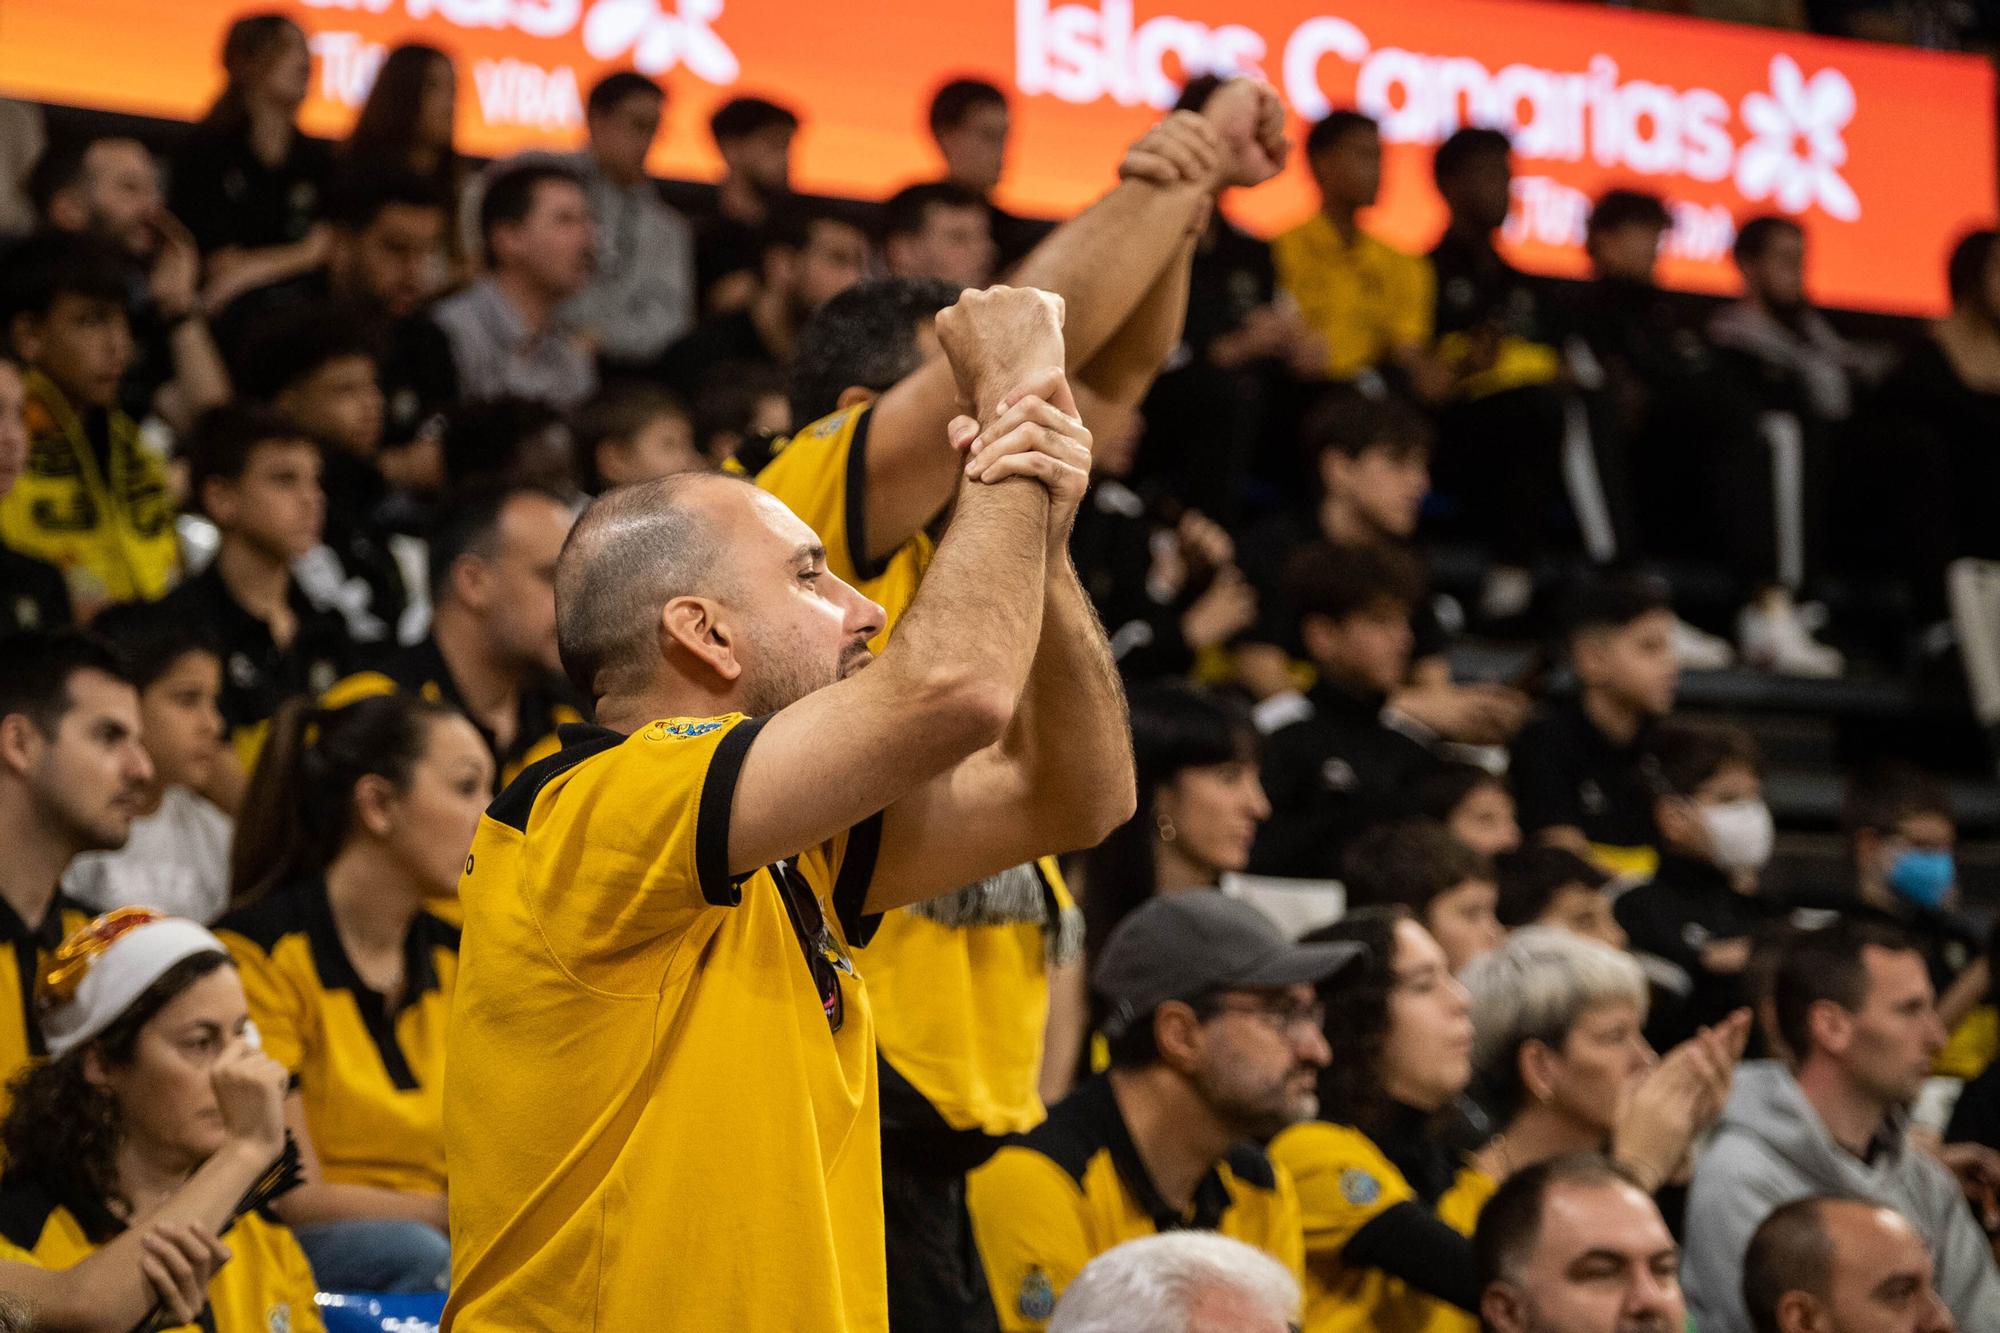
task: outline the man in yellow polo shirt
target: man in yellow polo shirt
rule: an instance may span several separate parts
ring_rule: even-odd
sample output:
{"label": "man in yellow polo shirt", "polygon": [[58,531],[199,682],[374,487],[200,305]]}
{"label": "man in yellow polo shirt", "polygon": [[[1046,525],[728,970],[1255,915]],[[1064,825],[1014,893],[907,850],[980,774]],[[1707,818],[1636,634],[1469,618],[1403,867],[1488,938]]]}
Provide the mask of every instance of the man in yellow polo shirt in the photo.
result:
{"label": "man in yellow polo shirt", "polygon": [[[992,1330],[992,1308],[964,1208],[964,1173],[1046,1114],[1039,1094],[1051,962],[1074,960],[1080,951],[1080,923],[1054,860],[1045,858],[886,917],[865,958],[882,1052],[883,1141],[892,1324],[901,1333]],[[930,330],[931,315],[954,295],[948,284],[892,278],[850,289],[821,308],[802,335],[788,395],[798,429],[791,437],[739,452],[735,465],[799,514],[825,540],[829,567],[885,609],[884,640],[914,595],[934,552],[930,531],[952,499],[958,470],[940,435],[958,391]],[[1016,279],[1063,294],[1071,310],[1064,345],[1085,412],[1135,406],[1179,338],[1194,241],[1220,188],[1265,180],[1283,160],[1282,112],[1268,88],[1234,79],[1197,112],[1183,112],[1150,129],[1127,153],[1116,188],[1026,256]]]}
{"label": "man in yellow polo shirt", "polygon": [[1062,1291],[1092,1258],[1129,1239],[1175,1229],[1214,1230],[1268,1252],[1303,1282],[1303,1221],[1293,1182],[1255,1143],[1317,1113],[1316,1076],[1329,1057],[1313,988],[1362,952],[1356,943],[1295,945],[1256,908],[1217,891],[1193,890],[1153,898],[1124,919],[1107,942],[1092,980],[1105,1005],[1113,1068],[1079,1087],[1035,1130],[1001,1151],[969,1178],[971,1216],[1003,1330],[1042,1330]]}
{"label": "man in yellow polo shirt", "polygon": [[1428,357],[1434,314],[1434,281],[1429,261],[1397,250],[1362,230],[1358,214],[1376,203],[1381,179],[1381,140],[1375,121],[1357,112],[1339,110],[1313,126],[1306,141],[1306,153],[1321,200],[1320,210],[1273,241],[1273,257],[1280,287],[1297,303],[1304,320],[1327,344],[1326,377],[1347,382],[1373,370],[1397,370],[1409,375],[1427,397],[1447,387]]}
{"label": "man in yellow polo shirt", "polygon": [[894,643],[870,666],[883,612],[831,572],[820,539],[777,500],[733,477],[687,474],[610,493],[578,522],[557,571],[558,635],[571,680],[592,695],[599,726],[568,730],[565,750],[524,772],[481,821],[461,888],[466,920],[449,1044],[445,1117],[455,1275],[445,1328],[886,1330],[887,1318],[874,1033],[867,992],[850,959],[882,912],[1050,852],[1093,843],[1132,810],[1134,784],[1117,672],[1065,551],[1088,472],[1088,440],[1062,387],[1043,397],[1014,393],[1034,368],[1062,365],[1060,303],[1037,291],[970,292],[937,319],[938,338],[979,420],[950,423],[970,458],[954,517]]}

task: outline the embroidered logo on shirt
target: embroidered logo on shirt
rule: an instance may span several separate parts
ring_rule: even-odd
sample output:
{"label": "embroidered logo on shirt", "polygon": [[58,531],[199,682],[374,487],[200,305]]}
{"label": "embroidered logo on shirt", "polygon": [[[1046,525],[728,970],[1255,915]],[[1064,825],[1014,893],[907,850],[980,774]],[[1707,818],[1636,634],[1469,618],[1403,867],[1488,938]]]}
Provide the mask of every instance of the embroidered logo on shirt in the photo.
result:
{"label": "embroidered logo on shirt", "polygon": [[1056,1303],[1056,1295],[1048,1276],[1038,1267],[1031,1267],[1021,1282],[1017,1298],[1017,1309],[1023,1318],[1038,1322],[1047,1320],[1052,1316]]}
{"label": "embroidered logo on shirt", "polygon": [[1322,782],[1328,790],[1338,792],[1351,792],[1359,787],[1359,779],[1352,765],[1346,759],[1336,757],[1326,760],[1321,769]]}
{"label": "embroidered logo on shirt", "polygon": [[1602,788],[1595,780],[1587,779],[1579,785],[1578,792],[1579,803],[1586,812],[1592,814],[1602,814],[1608,806],[1607,798]]}
{"label": "embroidered logo on shirt", "polygon": [[642,734],[645,739],[656,741],[696,738],[713,732],[721,728],[723,724],[720,720],[701,721],[658,721],[649,725]]}
{"label": "embroidered logo on shirt", "polygon": [[1370,1205],[1380,1197],[1381,1185],[1370,1173],[1358,1168],[1349,1168],[1341,1172],[1338,1183],[1342,1197],[1350,1204],[1358,1207]]}

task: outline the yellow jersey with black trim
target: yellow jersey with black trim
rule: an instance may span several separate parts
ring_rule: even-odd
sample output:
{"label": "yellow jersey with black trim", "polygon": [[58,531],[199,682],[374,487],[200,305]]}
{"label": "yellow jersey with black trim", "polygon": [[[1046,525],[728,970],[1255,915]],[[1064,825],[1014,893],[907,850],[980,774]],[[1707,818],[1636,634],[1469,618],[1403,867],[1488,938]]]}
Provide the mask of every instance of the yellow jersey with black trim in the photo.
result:
{"label": "yellow jersey with black trim", "polygon": [[459,930],[421,911],[408,926],[403,949],[404,985],[396,1007],[362,980],[341,943],[323,880],[295,885],[223,918],[215,928],[236,962],[265,1051],[295,1075],[311,1139],[325,1181],[439,1195],[446,1187],[442,1118],[446,1036],[458,965]]}
{"label": "yellow jersey with black trim", "polygon": [[818,535],[827,552],[827,569],[885,608],[884,630],[870,645],[879,653],[896,622],[907,608],[935,551],[930,536],[919,532],[883,560],[869,560],[866,529],[866,451],[873,404],[865,403],[847,407],[809,424],[789,437],[752,441],[729,462],[728,469],[751,478],[762,489],[780,499]]}
{"label": "yellow jersey with black trim", "polygon": [[15,485],[0,501],[0,544],[55,566],[62,572],[73,604],[87,610],[112,602],[158,599],[173,585],[181,567],[166,462],[143,442],[136,423],[115,407],[86,421],[51,380],[36,370],[26,377],[27,407],[23,418],[31,440],[25,466]]}
{"label": "yellow jersey with black trim", "polygon": [[[196,1322],[173,1327],[191,1333],[321,1333],[324,1327],[315,1300],[317,1286],[303,1250],[287,1227],[258,1211],[239,1215],[221,1236],[231,1255],[210,1278],[207,1307]],[[73,1268],[124,1228],[99,1201],[67,1207],[34,1183],[11,1178],[0,1186],[0,1261],[23,1263],[47,1270]]]}
{"label": "yellow jersey with black trim", "polygon": [[736,781],[763,719],[730,716],[656,721],[627,736],[591,725],[563,729],[564,750],[523,772],[482,818],[460,886],[465,919],[444,1094],[454,1284],[443,1327],[458,1330],[768,1329],[799,1333],[875,1333],[888,1327],[876,1060],[871,1006],[842,939],[864,946],[874,926],[864,907],[880,835],[879,816],[794,857],[741,876],[728,871],[729,831]]}
{"label": "yellow jersey with black trim", "polygon": [[1088,1081],[1056,1106],[1042,1126],[1003,1148],[968,1177],[967,1204],[1002,1330],[1043,1330],[1063,1290],[1089,1260],[1125,1241],[1175,1229],[1212,1230],[1263,1250],[1303,1278],[1300,1201],[1288,1176],[1247,1142],[1231,1150],[1197,1185],[1191,1208],[1184,1212],[1165,1203],[1148,1175],[1124,1123],[1108,1075]]}
{"label": "yellow jersey with black trim", "polygon": [[[1283,1130],[1271,1144],[1271,1157],[1294,1178],[1304,1216],[1305,1272],[1305,1333],[1478,1333],[1478,1318],[1376,1269],[1343,1266],[1342,1250],[1365,1225],[1397,1204],[1419,1200],[1415,1189],[1366,1134],[1350,1126],[1312,1120]],[[1435,1204],[1435,1215],[1454,1230],[1470,1238],[1482,1209],[1497,1187],[1490,1177],[1468,1166]]]}
{"label": "yellow jersey with black trim", "polygon": [[0,1119],[12,1101],[8,1089],[15,1075],[47,1054],[35,1015],[35,988],[44,962],[70,933],[87,924],[95,914],[83,904],[58,891],[38,926],[30,928],[4,899],[0,899],[0,939],[7,945],[0,953]]}

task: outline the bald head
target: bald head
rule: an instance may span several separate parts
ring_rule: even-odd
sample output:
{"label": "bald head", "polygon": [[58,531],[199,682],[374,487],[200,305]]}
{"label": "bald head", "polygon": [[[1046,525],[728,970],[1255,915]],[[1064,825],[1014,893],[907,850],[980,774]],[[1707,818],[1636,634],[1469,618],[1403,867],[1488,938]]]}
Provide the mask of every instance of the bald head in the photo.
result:
{"label": "bald head", "polygon": [[1954,1321],[1933,1288],[1934,1266],[1923,1239],[1899,1212],[1866,1199],[1824,1196],[1796,1200],[1777,1209],[1759,1226],[1746,1251],[1743,1282],[1744,1302],[1758,1333],[1794,1333],[1806,1329],[1824,1329],[1832,1333],[1951,1333]]}
{"label": "bald head", "polygon": [[557,639],[563,667],[571,682],[589,698],[599,698],[626,679],[643,676],[657,660],[661,610],[673,598],[711,593],[726,542],[726,525],[717,521],[718,511],[757,494],[751,482],[721,473],[682,473],[614,490],[596,500],[572,529],[562,551],[556,574]]}

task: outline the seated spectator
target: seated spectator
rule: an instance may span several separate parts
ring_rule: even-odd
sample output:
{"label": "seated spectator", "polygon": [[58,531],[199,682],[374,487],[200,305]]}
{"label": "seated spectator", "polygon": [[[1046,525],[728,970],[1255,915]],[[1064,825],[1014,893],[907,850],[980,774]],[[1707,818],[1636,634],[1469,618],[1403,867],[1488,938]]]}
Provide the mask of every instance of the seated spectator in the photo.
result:
{"label": "seated spectator", "polygon": [[783,374],[771,366],[738,365],[722,376],[713,376],[692,402],[693,429],[698,451],[708,463],[719,466],[744,449],[754,439],[784,435],[790,430],[791,418]]}
{"label": "seated spectator", "polygon": [[432,620],[430,635],[410,647],[397,649],[374,667],[341,680],[325,692],[324,704],[335,709],[372,695],[408,690],[452,707],[470,719],[488,750],[494,795],[523,768],[559,750],[558,727],[584,718],[562,674],[555,633],[554,569],[574,517],[564,501],[537,487],[495,482],[466,488],[448,504],[433,530],[430,548]]}
{"label": "seated spectator", "polygon": [[1516,1175],[1498,1190],[1483,1212],[1475,1241],[1482,1327],[1492,1333],[1620,1333],[1624,1330],[1680,1330],[1689,1322],[1679,1279],[1680,1251],[1654,1202],[1620,1165],[1600,1157],[1584,1155],[1551,1159]]}
{"label": "seated spectator", "polygon": [[1618,897],[1615,912],[1634,949],[1669,961],[1688,975],[1693,989],[1673,1011],[1658,1015],[1648,1033],[1659,1046],[1672,1045],[1750,1002],[1742,981],[1755,932],[1782,913],[1759,893],[1759,877],[1772,854],[1775,827],[1762,791],[1760,764],[1754,740],[1739,727],[1672,720],[1657,728],[1648,744],[1647,768],[1658,789],[1653,813],[1660,856],[1653,878]]}
{"label": "seated spectator", "polygon": [[670,394],[642,381],[625,381],[606,386],[577,410],[574,428],[578,486],[590,497],[615,487],[685,471],[706,470],[713,466],[696,447],[693,423],[684,404]]}
{"label": "seated spectator", "polygon": [[344,186],[362,176],[406,174],[427,182],[439,199],[455,203],[465,183],[465,164],[455,147],[458,73],[449,54],[422,43],[405,43],[390,50],[382,61],[341,152],[338,174]]}
{"label": "seated spectator", "polygon": [[1910,1138],[1907,1114],[1946,1040],[1922,956],[1907,937],[1873,924],[1841,922],[1822,929],[1796,932],[1783,944],[1775,981],[1774,1010],[1793,1067],[1762,1060],[1744,1065],[1717,1134],[1697,1160],[1687,1211],[1688,1253],[1685,1274],[1690,1302],[1702,1328],[1720,1333],[1750,1333],[1751,1323],[1743,1304],[1744,1253],[1757,1226],[1774,1208],[1806,1195],[1833,1193],[1867,1197],[1899,1209],[1920,1232],[1936,1260],[1938,1289],[1963,1327],[2000,1327],[2000,1281],[1990,1247],[1949,1169]]}
{"label": "seated spectator", "polygon": [[1358,213],[1376,204],[1381,182],[1381,139],[1375,120],[1352,110],[1337,110],[1313,126],[1306,139],[1306,156],[1320,200],[1319,212],[1276,238],[1272,247],[1280,286],[1296,302],[1306,322],[1324,343],[1328,356],[1318,372],[1326,378],[1349,383],[1368,371],[1389,371],[1410,379],[1422,393],[1438,386],[1426,353],[1432,331],[1434,282],[1428,261],[1395,249],[1360,229]]}
{"label": "seated spectator", "polygon": [[1756,1229],[1744,1259],[1744,1303],[1755,1333],[1866,1333],[1880,1328],[1912,1333],[1954,1333],[1953,1314],[1934,1288],[1935,1267],[1923,1238],[1904,1216],[1892,1208],[1852,1196],[1811,1196],[1776,1208]]}
{"label": "seated spectator", "polygon": [[120,405],[137,421],[156,414],[177,431],[185,431],[201,413],[227,400],[231,389],[200,299],[201,260],[192,235],[166,208],[159,183],[159,169],[149,150],[138,139],[111,134],[58,141],[36,163],[28,185],[44,228],[95,237],[122,251],[135,269],[136,298],[130,311],[135,353],[121,386]]}
{"label": "seated spectator", "polygon": [[512,394],[543,401],[562,411],[572,408],[596,389],[597,375],[590,340],[565,317],[566,305],[590,282],[594,227],[582,180],[566,168],[549,162],[531,162],[501,168],[486,184],[480,203],[481,276],[469,287],[438,303],[431,316],[448,341],[456,378],[455,398],[474,402]]}
{"label": "seated spectator", "polygon": [[137,905],[206,925],[218,918],[229,903],[228,862],[234,822],[201,793],[210,787],[223,756],[224,729],[219,704],[222,682],[222,649],[208,627],[176,614],[171,607],[155,603],[110,608],[93,623],[93,632],[103,637],[130,666],[131,681],[139,693],[140,735],[152,772],[138,790],[129,836],[121,849],[79,854],[63,876],[63,892],[97,912]]}
{"label": "seated spectator", "polygon": [[465,404],[453,411],[443,427],[441,456],[444,491],[436,504],[448,507],[452,496],[474,484],[499,483],[540,488],[570,505],[578,499],[574,436],[565,414],[543,401],[509,395],[481,402]]}
{"label": "seated spectator", "polygon": [[220,708],[236,762],[245,775],[253,768],[266,723],[287,697],[324,691],[354,664],[354,648],[341,615],[316,607],[292,573],[292,562],[320,544],[325,511],[319,447],[282,419],[255,408],[225,408],[205,418],[189,446],[190,492],[221,535],[211,566],[179,587],[165,604],[178,616],[211,629],[219,639],[225,666]]}
{"label": "seated spectator", "polygon": [[1616,874],[1637,878],[1649,876],[1658,864],[1653,814],[1654,793],[1642,763],[1652,726],[1672,710],[1679,673],[1672,645],[1674,619],[1662,584],[1644,578],[1624,577],[1590,581],[1573,596],[1566,619],[1566,650],[1580,688],[1578,696],[1550,702],[1514,742],[1511,778],[1524,832],[1534,839],[1588,855]]}
{"label": "seated spectator", "polygon": [[944,180],[974,194],[986,203],[990,218],[990,232],[997,249],[997,271],[1006,272],[1050,233],[1050,224],[1015,216],[992,201],[1005,171],[1010,118],[1006,97],[999,87],[983,80],[959,78],[942,85],[930,102],[927,118],[931,136],[944,164]]}
{"label": "seated spectator", "polygon": [[270,405],[292,427],[323,446],[321,484],[327,500],[323,542],[298,561],[293,571],[316,607],[340,613],[355,644],[392,642],[411,604],[410,590],[391,545],[392,474],[409,478],[401,458],[385,461],[382,450],[386,404],[380,384],[381,346],[369,324],[342,306],[304,303],[256,325],[252,354],[237,377],[247,396]]}
{"label": "seated spectator", "polygon": [[325,261],[330,237],[319,212],[332,161],[329,145],[300,132],[296,120],[310,88],[311,58],[304,31],[289,17],[265,12],[238,19],[229,27],[221,54],[226,83],[212,106],[182,142],[171,167],[170,209],[191,231],[205,262],[204,306],[217,313],[245,294],[296,282]]}
{"label": "seated spectator", "polygon": [[1499,1182],[1541,1161],[1575,1152],[1608,1152],[1653,1192],[1685,1178],[1692,1146],[1722,1113],[1752,1019],[1745,1009],[1660,1059],[1642,1034],[1647,1004],[1646,977],[1628,954],[1556,927],[1527,927],[1466,968],[1461,978],[1471,997],[1475,1026],[1473,1067],[1480,1103],[1500,1130],[1475,1158],[1486,1175]]}
{"label": "seated spectator", "polygon": [[118,407],[118,390],[133,353],[128,315],[128,276],[121,253],[90,237],[55,235],[34,239],[11,253],[0,286],[0,321],[27,368],[29,450],[26,467],[0,506],[0,542],[17,552],[52,563],[63,572],[73,610],[84,620],[110,602],[157,598],[168,590],[180,570],[166,463],[141,439],[137,424]]}
{"label": "seated spectator", "polygon": [[1297,1279],[1269,1255],[1228,1237],[1195,1232],[1170,1232],[1123,1243],[1088,1263],[1066,1290],[1049,1323],[1050,1333],[1118,1333],[1134,1327],[1188,1330],[1192,1333],[1282,1333],[1297,1326],[1301,1299]]}
{"label": "seated spectator", "polygon": [[451,706],[398,693],[328,711],[294,700],[278,718],[249,794],[232,861],[236,909],[216,927],[242,972],[251,1012],[266,1047],[295,1080],[284,1118],[299,1146],[306,1180],[275,1208],[295,1228],[321,1283],[332,1289],[442,1292],[448,1284],[442,1089],[446,1021],[457,971],[458,929],[423,910],[427,900],[454,896],[476,825],[492,790],[492,763],[473,728]]}
{"label": "seated spectator", "polygon": [[977,193],[947,181],[909,186],[884,203],[883,251],[889,273],[895,277],[940,279],[960,287],[985,287],[992,279],[996,253],[985,202]]}
{"label": "seated spectator", "polygon": [[702,313],[726,313],[747,305],[759,288],[758,237],[774,210],[791,197],[791,147],[800,125],[795,111],[759,96],[732,97],[715,110],[709,120],[710,134],[725,170],[716,187],[715,212],[697,222],[695,237],[695,266]]}
{"label": "seated spectator", "polygon": [[[70,598],[60,570],[50,563],[0,545],[0,639],[14,632],[24,633],[62,628],[71,622]],[[27,416],[28,399],[23,367],[0,345],[0,501],[4,501],[25,469],[30,449]]]}
{"label": "seated spectator", "polygon": [[[239,978],[219,939],[193,923],[133,908],[100,918],[70,935],[42,978],[49,1057],[14,1082],[15,1101],[0,1129],[8,1164],[0,1184],[0,1290],[40,1298],[52,1288],[18,1281],[17,1264],[90,1276],[73,1324],[57,1306],[36,1308],[36,1327],[162,1327],[161,1314],[226,1333],[321,1330],[314,1275],[292,1234],[264,1211],[287,1184],[283,1068],[259,1050]],[[179,1282],[161,1279],[184,1265]]]}
{"label": "seated spectator", "polygon": [[1615,878],[1593,861],[1563,847],[1541,844],[1526,846],[1496,858],[1498,893],[1496,916],[1509,931],[1527,927],[1552,926],[1622,951],[1629,943],[1627,934],[1616,918],[1608,890]]}
{"label": "seated spectator", "polygon": [[1455,976],[1474,959],[1498,946],[1505,935],[1494,913],[1497,900],[1496,875],[1492,861],[1460,843],[1443,825],[1422,818],[1371,828],[1349,847],[1345,861],[1347,900],[1350,907],[1397,906],[1407,910],[1440,946]]}
{"label": "seated spectator", "polygon": [[1416,813],[1443,824],[1457,840],[1481,856],[1498,857],[1520,850],[1521,834],[1511,794],[1503,777],[1474,764],[1454,763],[1439,767],[1418,785],[1415,803]]}
{"label": "seated spectator", "polygon": [[755,294],[744,306],[714,314],[666,351],[660,373],[668,386],[684,396],[698,396],[710,384],[744,366],[764,367],[783,372],[792,366],[806,322],[828,302],[865,278],[869,262],[869,243],[865,232],[848,218],[816,205],[790,203],[773,209],[758,237],[756,256],[759,278]]}
{"label": "seated spectator", "polygon": [[1466,991],[1452,975],[1441,948],[1404,908],[1365,908],[1305,937],[1308,943],[1360,943],[1366,950],[1322,994],[1329,1059],[1319,1077],[1319,1118],[1285,1129],[1271,1144],[1271,1157],[1296,1181],[1305,1221],[1307,1333],[1402,1327],[1470,1333],[1476,1294],[1469,1235],[1493,1184],[1466,1160],[1429,1137],[1429,1122],[1464,1092],[1470,1080],[1473,1028]]}
{"label": "seated spectator", "polygon": [[1566,426],[1563,399],[1555,386],[1562,367],[1540,312],[1536,288],[1498,252],[1494,239],[1511,211],[1512,145],[1500,130],[1470,127],[1458,130],[1439,146],[1432,165],[1435,184],[1450,213],[1447,228],[1428,257],[1435,276],[1435,355],[1450,381],[1440,418],[1439,468],[1444,489],[1461,499],[1494,556],[1478,601],[1479,614],[1488,621],[1506,622],[1528,611],[1534,589],[1532,566],[1549,549],[1548,528],[1561,494],[1560,454]]}
{"label": "seated spectator", "polygon": [[1411,653],[1410,615],[1422,597],[1422,576],[1409,556],[1386,545],[1345,550],[1309,545],[1296,553],[1290,570],[1300,635],[1320,679],[1307,697],[1311,714],[1272,733],[1264,759],[1263,780],[1274,811],[1258,839],[1250,864],[1255,873],[1338,879],[1347,846],[1370,827],[1408,813],[1413,784],[1438,765],[1425,730],[1387,710],[1390,694],[1406,679]]}
{"label": "seated spectator", "polygon": [[1153,899],[1124,919],[1096,963],[1091,983],[1104,1004],[1112,1069],[1071,1093],[1039,1127],[997,1153],[968,1179],[968,1207],[1003,1330],[1043,1329],[1064,1290],[1091,1259],[1124,1241],[1172,1229],[1214,1230],[1259,1248],[1300,1274],[1300,1213],[1290,1179],[1254,1145],[1316,1112],[1312,1078],[1328,1058],[1313,986],[1356,962],[1355,945],[1293,945],[1253,907],[1216,893],[1192,893]]}
{"label": "seated spectator", "polygon": [[693,231],[685,218],[665,203],[645,164],[662,123],[667,94],[661,85],[639,73],[623,70],[608,74],[591,89],[584,108],[589,146],[569,163],[586,190],[596,245],[596,262],[588,283],[562,311],[607,366],[635,372],[655,361],[671,343],[692,328],[698,314]]}
{"label": "seated spectator", "polygon": [[45,1033],[34,1004],[36,957],[53,952],[65,938],[90,920],[89,908],[65,895],[59,886],[68,867],[84,852],[115,850],[125,844],[152,768],[140,741],[140,705],[126,665],[98,640],[66,632],[14,637],[0,654],[0,844],[6,847],[7,872],[0,879],[0,931],[11,947],[0,951],[0,1110],[7,1106],[7,1084],[46,1049]]}

